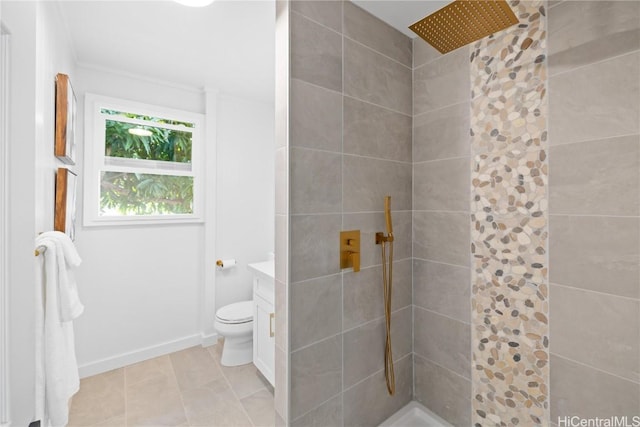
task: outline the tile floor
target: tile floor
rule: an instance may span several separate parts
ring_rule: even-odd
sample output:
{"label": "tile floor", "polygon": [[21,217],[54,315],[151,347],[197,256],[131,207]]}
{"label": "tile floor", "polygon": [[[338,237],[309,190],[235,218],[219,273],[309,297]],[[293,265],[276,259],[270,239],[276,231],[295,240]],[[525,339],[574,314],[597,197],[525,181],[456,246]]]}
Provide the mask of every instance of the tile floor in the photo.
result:
{"label": "tile floor", "polygon": [[151,426],[227,426],[258,427],[274,425],[274,406],[271,386],[258,373],[253,364],[236,367],[224,367],[220,365],[222,342],[208,348],[198,346],[83,379],[78,393],[74,396],[71,407],[69,427],[107,426],[112,427]]}

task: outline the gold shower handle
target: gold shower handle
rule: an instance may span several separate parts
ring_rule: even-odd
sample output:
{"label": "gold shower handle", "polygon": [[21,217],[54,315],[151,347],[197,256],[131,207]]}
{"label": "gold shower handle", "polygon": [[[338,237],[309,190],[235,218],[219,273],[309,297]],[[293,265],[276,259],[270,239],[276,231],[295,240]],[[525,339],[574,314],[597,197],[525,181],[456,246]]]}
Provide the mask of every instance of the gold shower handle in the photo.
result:
{"label": "gold shower handle", "polygon": [[392,236],[393,232],[391,214],[391,197],[386,195],[385,200],[385,211],[386,227],[386,231],[388,236]]}

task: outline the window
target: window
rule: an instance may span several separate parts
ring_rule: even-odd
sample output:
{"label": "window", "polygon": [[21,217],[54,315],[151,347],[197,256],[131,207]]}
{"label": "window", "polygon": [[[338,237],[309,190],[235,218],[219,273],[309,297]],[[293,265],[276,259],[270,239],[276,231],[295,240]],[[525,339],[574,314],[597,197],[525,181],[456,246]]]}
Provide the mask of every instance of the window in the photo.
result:
{"label": "window", "polygon": [[203,194],[202,190],[203,136],[204,115],[185,112],[87,94],[85,100],[85,180],[84,224],[88,226],[95,225],[180,222],[202,221]]}

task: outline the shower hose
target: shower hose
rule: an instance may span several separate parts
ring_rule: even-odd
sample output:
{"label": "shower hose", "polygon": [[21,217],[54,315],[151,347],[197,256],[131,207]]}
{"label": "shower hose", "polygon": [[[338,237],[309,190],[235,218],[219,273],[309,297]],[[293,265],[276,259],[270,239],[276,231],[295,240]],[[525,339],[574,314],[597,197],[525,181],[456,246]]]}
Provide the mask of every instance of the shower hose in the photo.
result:
{"label": "shower hose", "polygon": [[[384,303],[386,334],[385,351],[385,374],[387,387],[389,394],[393,396],[395,392],[395,381],[391,339],[391,318],[392,276],[393,254],[393,235],[389,234],[388,238],[381,243],[382,255],[383,288],[384,294]],[[386,244],[389,243],[389,254],[387,263]]]}

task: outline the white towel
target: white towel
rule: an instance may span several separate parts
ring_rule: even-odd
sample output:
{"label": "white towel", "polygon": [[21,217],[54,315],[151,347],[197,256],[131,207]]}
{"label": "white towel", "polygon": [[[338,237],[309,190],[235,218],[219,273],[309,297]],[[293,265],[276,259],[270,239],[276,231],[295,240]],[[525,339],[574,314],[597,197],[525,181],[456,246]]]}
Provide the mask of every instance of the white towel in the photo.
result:
{"label": "white towel", "polygon": [[83,313],[84,308],[78,297],[77,287],[71,269],[78,266],[81,260],[72,242],[66,234],[55,231],[43,233],[36,238],[36,247],[44,247],[45,251],[40,257],[40,269],[36,299],[39,307],[36,328],[36,350],[37,354],[36,379],[37,417],[42,420],[48,419],[53,427],[64,426],[68,423],[68,401],[79,389],[79,376],[75,352],[73,326],[71,321]]}

